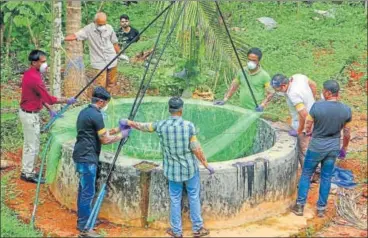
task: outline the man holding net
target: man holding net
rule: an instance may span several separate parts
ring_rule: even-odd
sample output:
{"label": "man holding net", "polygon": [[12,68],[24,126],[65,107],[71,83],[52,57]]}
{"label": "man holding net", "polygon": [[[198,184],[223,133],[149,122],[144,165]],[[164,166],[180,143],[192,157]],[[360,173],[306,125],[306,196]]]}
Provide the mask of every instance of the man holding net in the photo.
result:
{"label": "man holding net", "polygon": [[[257,103],[261,103],[255,110],[258,111],[263,111],[265,98],[270,99],[273,94],[270,87],[270,77],[268,73],[261,67],[260,62],[262,58],[262,51],[258,48],[251,48],[247,53],[248,60],[247,65],[244,69],[245,72],[250,85],[253,91]],[[237,75],[233,81],[229,89],[225,95],[223,100],[217,100],[213,103],[216,105],[224,105],[240,87],[240,100],[241,106],[245,108],[254,110],[255,104],[250,91],[243,74],[240,70]]]}
{"label": "man holding net", "polygon": [[104,87],[95,87],[92,97],[91,104],[89,105],[79,113],[77,121],[77,139],[73,153],[73,159],[76,165],[76,170],[80,177],[78,192],[77,209],[78,220],[77,221],[77,227],[79,231],[81,231],[80,237],[100,237],[97,233],[92,230],[85,230],[85,226],[91,213],[92,202],[95,194],[95,185],[97,174],[97,170],[101,148],[101,144],[111,144],[119,141],[123,138],[127,137],[130,131],[129,125],[122,130],[118,127],[107,131],[104,124],[103,117],[101,112],[106,108],[111,98],[110,95]]}
{"label": "man holding net", "polygon": [[[47,69],[47,62],[46,53],[40,50],[32,50],[28,58],[31,64],[30,68],[24,72],[22,80],[22,89],[20,105],[19,115],[23,128],[23,133],[24,139],[22,161],[21,179],[27,182],[38,183],[38,175],[34,172],[35,162],[39,152],[40,142],[40,118],[39,113],[44,106],[48,108],[51,117],[55,116],[56,112],[52,111],[49,105],[65,103],[72,104],[76,102],[76,99],[72,97],[68,99],[66,98],[58,98],[49,94],[42,79],[42,74],[46,73]],[[44,183],[43,178],[39,183]]]}
{"label": "man holding net", "polygon": [[192,228],[194,237],[199,237],[209,235],[209,230],[205,229],[203,225],[203,221],[201,216],[200,197],[200,178],[199,174],[198,159],[212,175],[215,170],[208,164],[199,142],[197,139],[195,127],[192,122],[183,120],[182,116],[184,103],[180,97],[174,97],[169,100],[169,106],[170,118],[152,123],[140,123],[124,119],[119,122],[121,128],[125,128],[126,126],[130,126],[135,129],[146,132],[156,132],[159,137],[163,153],[163,163],[164,175],[169,181],[170,209],[170,222],[171,228],[166,231],[171,237],[182,237],[182,230],[181,207],[182,195],[184,184],[187,191],[190,210],[190,216],[192,223]]}

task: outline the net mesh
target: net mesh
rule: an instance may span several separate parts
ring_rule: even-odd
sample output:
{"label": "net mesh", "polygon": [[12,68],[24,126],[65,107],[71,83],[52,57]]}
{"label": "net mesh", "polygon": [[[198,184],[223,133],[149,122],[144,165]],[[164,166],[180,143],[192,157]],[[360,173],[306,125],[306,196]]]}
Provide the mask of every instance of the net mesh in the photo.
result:
{"label": "net mesh", "polygon": [[[257,132],[257,120],[259,115],[250,111],[240,112],[227,109],[223,107],[217,107],[195,104],[186,103],[184,107],[183,118],[194,123],[197,131],[197,136],[203,148],[205,154],[210,162],[229,160],[248,155],[252,153],[253,141]],[[76,139],[76,122],[79,112],[86,106],[81,106],[71,109],[65,113],[63,118],[57,120],[50,132],[51,136],[53,137],[48,155],[47,172],[47,180],[50,182],[54,179],[61,154],[61,148],[63,144]],[[145,133],[133,130],[130,136],[129,140],[122,150],[121,154],[141,159],[154,160],[162,160],[162,154],[159,139],[156,133]],[[151,122],[168,118],[169,115],[167,102],[143,102],[134,120],[141,122]],[[123,99],[112,99],[106,112],[105,123],[106,128],[110,128],[117,127],[119,118],[128,118],[132,104]],[[119,143],[101,147],[103,151],[115,152]]]}

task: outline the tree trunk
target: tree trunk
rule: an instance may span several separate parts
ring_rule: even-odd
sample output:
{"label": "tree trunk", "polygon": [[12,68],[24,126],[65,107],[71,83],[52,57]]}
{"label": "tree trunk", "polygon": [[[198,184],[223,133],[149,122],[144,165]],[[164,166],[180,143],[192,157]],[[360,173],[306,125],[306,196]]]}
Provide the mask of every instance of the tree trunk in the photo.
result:
{"label": "tree trunk", "polygon": [[[65,42],[66,48],[66,55],[65,59],[66,63],[65,65],[64,80],[64,95],[68,97],[76,95],[86,84],[86,80],[84,75],[83,52],[83,47],[82,42],[76,41]],[[79,1],[67,0],[66,25],[66,35],[72,34],[76,32],[81,29],[81,15],[82,17],[81,8],[81,2]],[[85,98],[88,95],[86,94],[80,95]]]}
{"label": "tree trunk", "polygon": [[30,22],[27,22],[27,27],[29,31],[31,38],[32,41],[36,49],[40,48],[39,47],[39,45],[35,37],[32,29],[30,25]]}
{"label": "tree trunk", "polygon": [[[2,49],[3,45],[3,40],[5,28],[4,19],[4,15],[1,9],[0,11],[0,45]],[[4,3],[0,3],[2,9],[3,6],[1,5]]]}
{"label": "tree trunk", "polygon": [[7,37],[5,45],[5,51],[6,49],[5,56],[5,67],[6,69],[10,69],[9,61],[10,45],[12,40],[11,36],[13,27],[13,16],[11,16],[9,22],[9,26],[7,34],[8,34]]}
{"label": "tree trunk", "polygon": [[[53,10],[52,35],[53,35],[51,47],[51,61],[52,59],[51,66],[51,86],[53,95],[57,97],[61,97],[61,49],[62,27],[62,20],[61,16],[62,10],[62,2],[53,0],[52,4]],[[55,108],[60,110],[60,105],[56,103]]]}

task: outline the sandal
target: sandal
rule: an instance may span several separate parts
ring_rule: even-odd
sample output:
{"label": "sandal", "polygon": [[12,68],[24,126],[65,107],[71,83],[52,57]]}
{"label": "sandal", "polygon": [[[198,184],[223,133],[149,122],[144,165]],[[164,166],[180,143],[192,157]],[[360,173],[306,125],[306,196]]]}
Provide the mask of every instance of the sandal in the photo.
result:
{"label": "sandal", "polygon": [[182,238],[183,237],[182,234],[178,235],[177,235],[173,232],[171,228],[168,228],[166,231],[167,234],[171,236],[170,237],[178,238]]}
{"label": "sandal", "polygon": [[210,233],[211,232],[207,229],[203,227],[201,227],[198,231],[194,232],[193,231],[193,236],[196,238],[197,238],[209,235]]}

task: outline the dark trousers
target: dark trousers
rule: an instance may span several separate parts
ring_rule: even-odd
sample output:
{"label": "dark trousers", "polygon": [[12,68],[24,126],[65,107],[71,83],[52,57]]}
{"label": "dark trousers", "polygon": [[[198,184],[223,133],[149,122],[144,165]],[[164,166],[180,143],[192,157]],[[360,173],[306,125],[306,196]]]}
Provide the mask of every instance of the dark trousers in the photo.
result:
{"label": "dark trousers", "polygon": [[77,208],[77,217],[78,215],[77,225],[78,229],[83,231],[86,224],[91,213],[92,208],[92,204],[95,194],[96,185],[97,165],[92,163],[76,163],[76,170],[80,177],[79,185],[78,189]]}
{"label": "dark trousers", "polygon": [[336,159],[339,153],[338,150],[322,152],[315,152],[307,150],[301,177],[300,178],[298,192],[297,204],[306,205],[307,198],[310,186],[310,182],[311,178],[317,167],[320,162],[321,164],[321,173],[319,193],[319,198],[317,204],[317,209],[322,210],[326,209],[328,197],[330,190],[331,184],[331,180]]}

